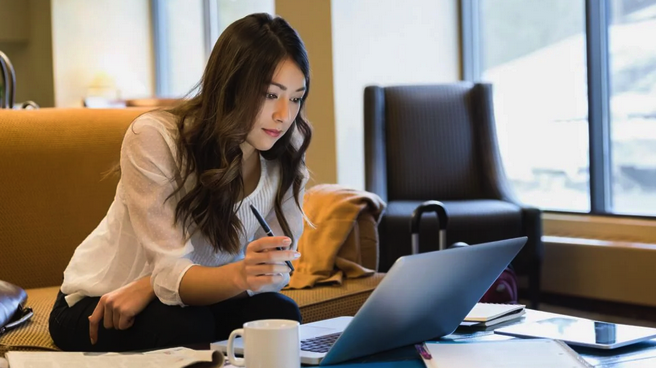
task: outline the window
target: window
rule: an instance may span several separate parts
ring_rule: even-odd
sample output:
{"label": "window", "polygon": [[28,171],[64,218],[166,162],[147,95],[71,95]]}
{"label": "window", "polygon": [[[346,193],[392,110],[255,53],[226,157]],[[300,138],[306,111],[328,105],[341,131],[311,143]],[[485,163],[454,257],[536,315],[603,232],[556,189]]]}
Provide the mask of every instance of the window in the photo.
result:
{"label": "window", "polygon": [[463,67],[465,79],[492,83],[499,145],[507,174],[521,200],[547,210],[656,216],[656,88],[656,45],[645,35],[656,34],[656,0],[462,0],[463,46]]}
{"label": "window", "polygon": [[610,121],[612,189],[611,187],[612,209],[615,213],[656,215],[656,43],[647,36],[656,34],[656,0],[624,0],[611,2],[610,15],[609,38],[610,96]]}
{"label": "window", "polygon": [[206,63],[214,44],[223,30],[234,21],[252,13],[261,12],[274,13],[274,0],[153,0],[153,21],[154,29],[157,96],[162,97],[183,97],[194,88],[200,80]]}

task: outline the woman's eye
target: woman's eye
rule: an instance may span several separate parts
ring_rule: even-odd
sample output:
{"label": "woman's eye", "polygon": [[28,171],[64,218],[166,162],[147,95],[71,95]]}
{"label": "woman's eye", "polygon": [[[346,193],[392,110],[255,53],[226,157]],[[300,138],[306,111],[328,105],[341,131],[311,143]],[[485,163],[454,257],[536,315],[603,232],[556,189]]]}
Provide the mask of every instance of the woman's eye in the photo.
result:
{"label": "woman's eye", "polygon": [[303,98],[293,98],[290,100],[294,103],[300,103],[302,99]]}
{"label": "woman's eye", "polygon": [[272,93],[267,93],[266,96],[266,98],[271,99],[277,99],[278,96]]}

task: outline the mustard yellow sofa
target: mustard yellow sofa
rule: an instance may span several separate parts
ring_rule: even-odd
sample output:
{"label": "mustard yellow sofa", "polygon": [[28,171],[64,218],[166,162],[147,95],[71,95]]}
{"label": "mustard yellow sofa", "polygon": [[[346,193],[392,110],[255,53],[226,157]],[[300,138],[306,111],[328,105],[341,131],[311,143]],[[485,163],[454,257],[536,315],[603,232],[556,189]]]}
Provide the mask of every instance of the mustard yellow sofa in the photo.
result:
{"label": "mustard yellow sofa", "polygon": [[[82,109],[0,110],[0,280],[11,282],[26,289],[28,296],[28,305],[34,309],[36,315],[29,323],[0,337],[0,358],[8,350],[57,349],[48,333],[48,315],[62,280],[62,274],[75,248],[103,218],[114,197],[117,177],[102,179],[103,173],[118,161],[121,141],[128,126],[135,117],[148,110],[127,108],[106,110]],[[345,280],[341,285],[320,286],[309,289],[283,291],[299,304],[305,322],[342,315],[354,315],[382,278],[382,274],[377,273],[371,277]],[[378,254],[376,250],[362,256],[362,266],[376,268]]]}

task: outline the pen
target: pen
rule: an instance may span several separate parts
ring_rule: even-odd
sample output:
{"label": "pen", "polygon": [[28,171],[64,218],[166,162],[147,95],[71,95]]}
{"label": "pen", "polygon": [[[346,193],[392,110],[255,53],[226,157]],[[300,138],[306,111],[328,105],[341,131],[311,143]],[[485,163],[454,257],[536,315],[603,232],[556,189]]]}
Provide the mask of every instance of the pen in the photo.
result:
{"label": "pen", "polygon": [[[251,204],[250,207],[251,210],[265,232],[270,237],[275,236],[269,226],[261,215],[255,207]],[[287,260],[286,262],[285,260],[286,265],[290,268],[290,273],[294,271],[294,268],[291,262]],[[279,247],[275,248],[278,250],[283,250],[283,248]]]}
{"label": "pen", "polygon": [[416,349],[423,359],[427,360],[431,360],[432,358],[432,356],[424,343],[420,344],[415,344],[415,347]]}

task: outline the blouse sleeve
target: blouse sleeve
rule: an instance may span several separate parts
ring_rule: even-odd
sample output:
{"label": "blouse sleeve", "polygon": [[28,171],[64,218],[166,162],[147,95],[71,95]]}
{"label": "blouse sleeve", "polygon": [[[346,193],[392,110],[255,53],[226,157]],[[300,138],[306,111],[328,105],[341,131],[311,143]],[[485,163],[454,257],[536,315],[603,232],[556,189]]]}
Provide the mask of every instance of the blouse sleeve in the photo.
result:
{"label": "blouse sleeve", "polygon": [[171,146],[166,142],[172,140],[166,134],[165,128],[145,117],[140,117],[128,128],[122,145],[120,162],[123,199],[127,207],[129,219],[138,243],[143,248],[148,261],[153,267],[151,282],[154,292],[161,302],[168,305],[183,305],[179,292],[179,287],[182,277],[193,264],[188,256],[193,250],[193,245],[183,235],[182,226],[174,222],[175,210],[180,196],[169,197],[175,190],[179,182],[179,173]]}

